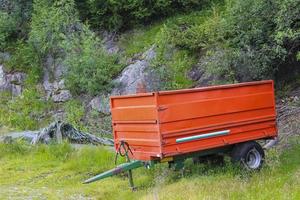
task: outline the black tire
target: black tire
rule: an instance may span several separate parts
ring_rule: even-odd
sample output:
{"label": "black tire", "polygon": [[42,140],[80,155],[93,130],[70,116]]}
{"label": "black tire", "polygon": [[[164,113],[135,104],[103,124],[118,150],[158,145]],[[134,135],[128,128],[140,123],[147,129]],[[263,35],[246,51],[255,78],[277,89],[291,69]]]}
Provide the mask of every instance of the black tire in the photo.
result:
{"label": "black tire", "polygon": [[239,163],[241,167],[250,171],[257,170],[261,169],[262,166],[264,161],[265,156],[263,148],[256,142],[254,141],[249,141],[251,142],[240,143],[242,144],[237,144],[233,149],[231,153],[231,159],[233,163]]}

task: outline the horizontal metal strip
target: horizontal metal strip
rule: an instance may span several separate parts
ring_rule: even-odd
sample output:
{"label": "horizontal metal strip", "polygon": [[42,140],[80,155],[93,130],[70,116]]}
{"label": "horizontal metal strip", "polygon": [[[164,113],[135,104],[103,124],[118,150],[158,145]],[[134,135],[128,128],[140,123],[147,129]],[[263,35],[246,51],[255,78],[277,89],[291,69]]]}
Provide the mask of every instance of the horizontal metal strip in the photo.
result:
{"label": "horizontal metal strip", "polygon": [[230,133],[230,130],[225,130],[221,131],[214,132],[203,134],[197,135],[181,138],[176,139],[176,142],[179,143],[191,141],[201,139],[209,138],[218,136],[222,135],[226,135]]}
{"label": "horizontal metal strip", "polygon": [[114,96],[110,96],[110,99],[114,100],[115,99],[119,99],[134,98],[145,97],[149,96],[153,96],[156,94],[153,92],[151,93],[143,93],[128,95]]}
{"label": "horizontal metal strip", "polygon": [[193,92],[199,92],[212,90],[216,90],[234,88],[251,86],[256,85],[270,84],[271,87],[273,84],[271,80],[263,80],[265,81],[247,82],[235,84],[231,84],[212,86],[204,87],[189,89],[176,90],[166,91],[160,91],[159,90],[158,95],[166,95],[177,94]]}
{"label": "horizontal metal strip", "polygon": [[126,120],[122,121],[116,120],[111,122],[114,124],[156,124],[157,122],[157,120],[139,120],[141,121],[135,120]]}

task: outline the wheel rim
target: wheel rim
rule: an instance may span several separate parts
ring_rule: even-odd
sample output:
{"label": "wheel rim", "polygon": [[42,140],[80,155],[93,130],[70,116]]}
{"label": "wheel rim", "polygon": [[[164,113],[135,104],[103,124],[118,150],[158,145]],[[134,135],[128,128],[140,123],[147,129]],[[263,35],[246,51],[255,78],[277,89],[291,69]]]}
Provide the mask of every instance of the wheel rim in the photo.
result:
{"label": "wheel rim", "polygon": [[260,164],[261,164],[262,158],[261,154],[255,149],[257,148],[254,148],[252,149],[247,153],[246,160],[245,159],[247,167],[249,167],[251,169],[255,169],[259,168]]}

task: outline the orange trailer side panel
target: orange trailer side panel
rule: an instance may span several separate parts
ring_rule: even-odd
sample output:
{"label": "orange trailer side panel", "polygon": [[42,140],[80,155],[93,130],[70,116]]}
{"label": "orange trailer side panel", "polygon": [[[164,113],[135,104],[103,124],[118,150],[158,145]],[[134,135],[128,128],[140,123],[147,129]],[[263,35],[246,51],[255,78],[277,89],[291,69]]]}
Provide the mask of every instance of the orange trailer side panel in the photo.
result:
{"label": "orange trailer side panel", "polygon": [[128,142],[134,154],[131,158],[142,160],[149,160],[157,158],[161,158],[213,148],[242,142],[252,140],[275,137],[277,135],[276,124],[276,118],[273,81],[259,81],[246,83],[216,86],[192,89],[141,94],[115,97],[111,97],[111,105],[115,144],[116,149],[121,140]]}
{"label": "orange trailer side panel", "polygon": [[170,92],[163,92],[159,94],[158,102],[160,107],[159,112],[160,126],[163,146],[162,147],[163,157],[168,156],[192,152],[252,140],[269,137],[273,137],[277,134],[275,121],[276,117],[273,85],[273,81],[255,82],[229,85],[209,87],[191,90]]}

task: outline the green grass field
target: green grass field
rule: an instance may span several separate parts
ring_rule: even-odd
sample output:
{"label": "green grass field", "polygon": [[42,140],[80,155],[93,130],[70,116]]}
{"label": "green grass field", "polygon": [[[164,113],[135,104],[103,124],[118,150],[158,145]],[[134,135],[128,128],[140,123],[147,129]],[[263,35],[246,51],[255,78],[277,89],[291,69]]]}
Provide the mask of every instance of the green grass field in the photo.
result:
{"label": "green grass field", "polygon": [[86,185],[82,185],[82,181],[91,176],[114,167],[114,153],[102,147],[86,147],[75,149],[67,143],[62,144],[42,145],[32,147],[22,143],[6,144],[0,144],[0,199],[7,199],[173,199],[287,199],[300,199],[300,144],[298,139],[293,139],[291,147],[283,152],[275,149],[267,151],[266,164],[260,172],[246,174],[237,170],[227,161],[224,166],[193,165],[191,160],[186,161],[186,167],[184,175],[180,173],[169,170],[165,164],[158,165],[153,169],[149,170],[141,168],[134,171],[135,184],[138,188],[138,192],[131,192],[128,187],[128,182],[125,175],[121,175]]}

